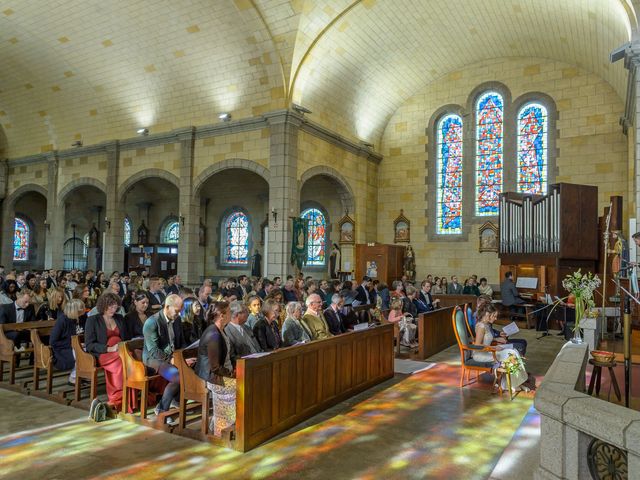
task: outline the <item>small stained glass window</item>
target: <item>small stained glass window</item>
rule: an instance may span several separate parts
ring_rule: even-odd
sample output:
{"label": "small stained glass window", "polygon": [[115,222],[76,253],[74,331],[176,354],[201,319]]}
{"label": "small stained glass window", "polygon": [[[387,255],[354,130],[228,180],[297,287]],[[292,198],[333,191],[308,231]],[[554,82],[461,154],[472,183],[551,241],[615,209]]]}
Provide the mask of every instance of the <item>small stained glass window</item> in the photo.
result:
{"label": "small stained glass window", "polygon": [[124,244],[125,246],[129,246],[131,242],[131,220],[127,217],[125,217],[124,222]]}
{"label": "small stained glass window", "polygon": [[247,215],[239,211],[235,211],[227,217],[224,225],[225,245],[225,263],[235,265],[247,265],[249,258],[249,224]]}
{"label": "small stained glass window", "polygon": [[163,239],[163,243],[178,243],[180,234],[179,224],[177,221],[173,221],[168,223],[164,231]]}
{"label": "small stained glass window", "polygon": [[324,215],[318,208],[310,208],[302,211],[301,218],[309,220],[308,235],[308,254],[307,265],[314,266],[321,266],[325,265],[326,259],[326,220]]}
{"label": "small stained glass window", "polygon": [[14,238],[13,261],[24,261],[29,259],[29,245],[30,229],[27,223],[23,219],[15,217],[14,226]]}

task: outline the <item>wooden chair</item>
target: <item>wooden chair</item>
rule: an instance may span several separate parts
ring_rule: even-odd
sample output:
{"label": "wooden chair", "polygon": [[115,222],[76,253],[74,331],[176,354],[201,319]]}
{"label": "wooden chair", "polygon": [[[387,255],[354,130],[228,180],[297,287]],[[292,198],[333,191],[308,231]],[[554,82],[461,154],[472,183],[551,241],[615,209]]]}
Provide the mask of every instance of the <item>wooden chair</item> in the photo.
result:
{"label": "wooden chair", "polygon": [[128,394],[128,389],[132,389],[136,391],[140,391],[141,401],[140,414],[142,419],[147,419],[147,404],[150,382],[160,376],[158,375],[148,375],[147,370],[141,359],[141,355],[144,339],[137,339],[119,343],[118,348],[119,355],[122,361],[123,369],[123,393],[122,412],[127,414]]}
{"label": "wooden chair", "polygon": [[185,359],[194,357],[197,353],[197,348],[180,350],[174,352],[174,364],[178,368],[180,381],[180,394],[179,429],[183,431],[186,427],[186,421],[187,401],[191,400],[197,403],[191,405],[196,407],[199,403],[202,411],[201,418],[201,434],[206,435],[208,431],[210,399],[210,393],[206,386],[206,382],[197,375],[193,369],[187,363]]}
{"label": "wooden chair", "polygon": [[[454,308],[452,316],[453,327],[461,356],[461,368],[460,387],[465,386],[464,379],[465,373],[467,376],[467,384],[471,382],[470,375],[470,371],[475,371],[477,381],[481,372],[487,372],[491,373],[494,365],[497,361],[495,348],[491,347],[476,345],[472,344],[469,339],[467,327],[465,320],[464,314],[461,308],[458,306]],[[492,353],[494,360],[489,362],[479,362],[472,359],[472,351],[484,351]]]}
{"label": "wooden chair", "polygon": [[97,392],[98,372],[103,371],[102,367],[97,366],[96,362],[96,358],[92,355],[86,352],[82,346],[80,337],[76,335],[77,336],[72,336],[72,348],[74,352],[76,361],[76,379],[74,397],[75,402],[79,402],[81,398],[81,384],[83,379],[90,382],[90,399],[91,401],[97,397]]}
{"label": "wooden chair", "polygon": [[46,370],[46,392],[51,396],[53,388],[53,352],[51,347],[43,343],[37,330],[33,328],[30,332],[30,336],[34,351],[33,380],[34,390],[39,391],[40,375],[40,370]]}
{"label": "wooden chair", "polygon": [[9,383],[14,386],[15,382],[15,377],[17,361],[20,356],[26,353],[27,354],[33,352],[33,348],[28,348],[20,352],[16,352],[14,349],[15,343],[6,336],[2,326],[0,326],[0,381],[4,381],[4,364],[9,363]]}
{"label": "wooden chair", "polygon": [[473,317],[473,311],[470,304],[464,304],[463,309],[465,322],[469,336],[472,340],[475,336],[475,320]]}

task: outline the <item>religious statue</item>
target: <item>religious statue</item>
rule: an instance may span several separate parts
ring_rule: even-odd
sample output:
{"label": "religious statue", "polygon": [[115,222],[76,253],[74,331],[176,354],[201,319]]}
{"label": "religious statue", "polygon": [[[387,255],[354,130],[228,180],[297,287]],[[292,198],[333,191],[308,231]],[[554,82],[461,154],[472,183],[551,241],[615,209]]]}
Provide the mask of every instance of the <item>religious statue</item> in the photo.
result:
{"label": "religious statue", "polygon": [[404,262],[404,275],[406,275],[407,279],[411,281],[415,281],[415,255],[412,247],[409,243],[405,249]]}
{"label": "religious statue", "polygon": [[614,230],[612,233],[612,239],[615,241],[613,249],[609,249],[608,253],[613,255],[611,263],[612,273],[615,279],[627,277],[625,268],[628,263],[628,250],[627,243],[620,230]]}
{"label": "religious statue", "polygon": [[99,232],[96,227],[95,222],[89,232],[89,243],[88,247],[91,248],[95,248],[99,247]]}
{"label": "religious statue", "polygon": [[138,229],[138,244],[143,245],[147,243],[148,241],[149,235],[149,231],[144,222],[144,220],[142,220],[142,224],[141,225]]}
{"label": "religious statue", "polygon": [[251,274],[253,277],[260,278],[261,276],[261,262],[262,256],[256,248],[254,255],[251,258],[252,262],[251,267]]}
{"label": "religious statue", "polygon": [[338,278],[338,273],[341,269],[341,251],[339,247],[336,243],[333,243],[329,258],[330,276],[331,280],[332,279]]}

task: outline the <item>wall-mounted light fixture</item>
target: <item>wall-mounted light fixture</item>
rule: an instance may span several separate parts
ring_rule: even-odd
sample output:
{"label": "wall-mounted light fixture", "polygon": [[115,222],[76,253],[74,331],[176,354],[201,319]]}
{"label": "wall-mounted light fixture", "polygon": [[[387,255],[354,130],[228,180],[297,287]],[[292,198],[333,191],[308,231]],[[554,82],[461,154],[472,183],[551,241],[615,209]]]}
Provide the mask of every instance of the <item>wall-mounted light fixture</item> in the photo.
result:
{"label": "wall-mounted light fixture", "polygon": [[76,140],[70,145],[73,147],[81,147],[83,146],[83,142],[80,140]]}
{"label": "wall-mounted light fixture", "polygon": [[292,109],[298,113],[303,114],[309,114],[313,112],[307,108],[300,105],[294,103],[293,105],[292,103]]}
{"label": "wall-mounted light fixture", "polygon": [[49,232],[50,232],[51,226],[47,218],[46,220],[45,218],[44,223],[45,229]]}
{"label": "wall-mounted light fixture", "polygon": [[274,221],[274,225],[278,224],[277,223],[278,211],[274,208],[272,208],[271,213]]}
{"label": "wall-mounted light fixture", "polygon": [[105,225],[110,231],[111,222],[108,217],[105,217]]}
{"label": "wall-mounted light fixture", "polygon": [[137,130],[137,134],[141,136],[146,136],[150,133],[149,132],[148,128],[141,128]]}
{"label": "wall-mounted light fixture", "polygon": [[365,141],[361,141],[360,144],[366,148],[370,149],[374,147],[374,145]]}
{"label": "wall-mounted light fixture", "polygon": [[218,117],[221,121],[226,122],[227,122],[231,121],[232,117],[232,115],[231,114],[227,112],[223,112],[218,115]]}
{"label": "wall-mounted light fixture", "polygon": [[179,219],[181,227],[182,226],[184,226],[185,222],[185,217],[183,215],[179,215]]}

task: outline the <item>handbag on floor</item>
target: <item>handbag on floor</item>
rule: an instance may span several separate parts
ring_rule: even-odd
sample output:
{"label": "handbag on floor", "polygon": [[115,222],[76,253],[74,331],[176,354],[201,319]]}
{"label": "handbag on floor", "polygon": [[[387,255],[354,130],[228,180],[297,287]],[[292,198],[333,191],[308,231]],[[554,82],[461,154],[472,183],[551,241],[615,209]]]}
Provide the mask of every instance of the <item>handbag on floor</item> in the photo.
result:
{"label": "handbag on floor", "polygon": [[102,422],[107,420],[107,404],[103,402],[96,398],[92,401],[89,412],[89,419],[97,423]]}

